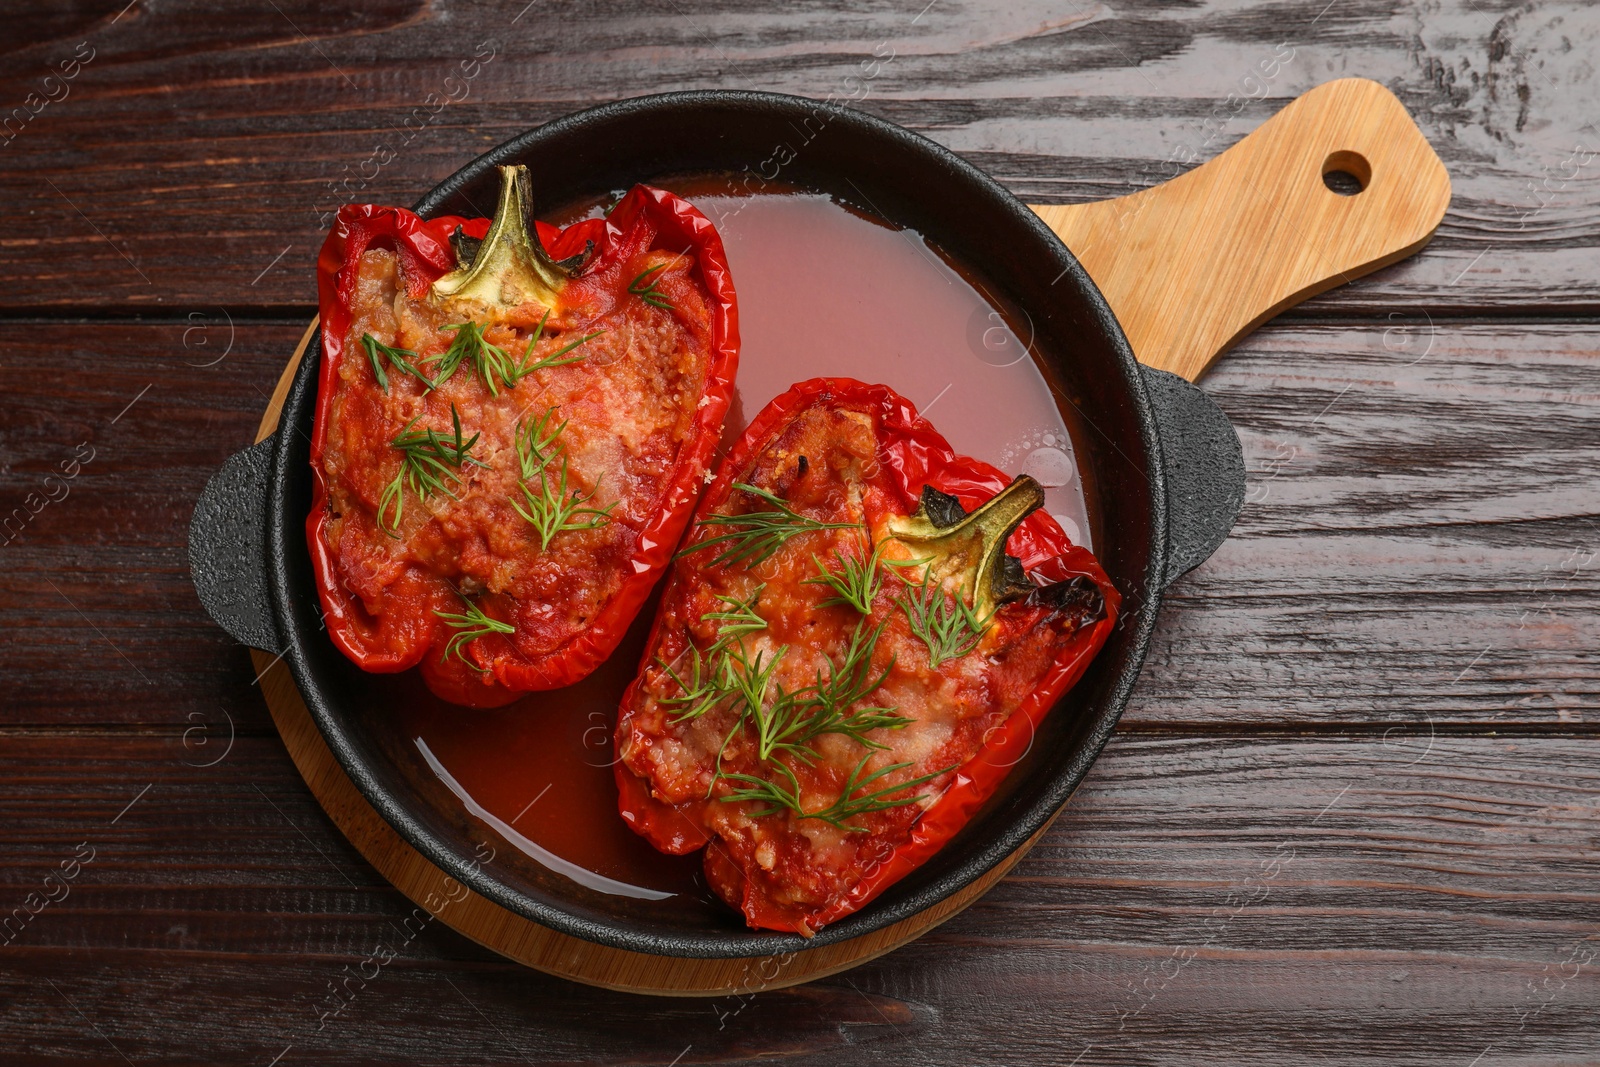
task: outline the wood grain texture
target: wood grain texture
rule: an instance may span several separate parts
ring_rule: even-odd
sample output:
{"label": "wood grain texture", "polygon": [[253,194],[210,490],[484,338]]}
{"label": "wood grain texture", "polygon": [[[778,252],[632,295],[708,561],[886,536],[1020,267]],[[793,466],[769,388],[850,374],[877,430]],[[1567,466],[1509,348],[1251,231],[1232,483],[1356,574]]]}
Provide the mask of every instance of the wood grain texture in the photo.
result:
{"label": "wood grain texture", "polygon": [[1149,658],[1124,722],[1201,728],[1256,721],[1292,707],[1294,724],[1342,729],[1364,722],[1407,724],[1420,731],[1451,724],[1543,724],[1561,729],[1600,717],[1600,535],[1600,337],[1592,324],[1505,326],[1422,320],[1379,329],[1269,327],[1223,359],[1204,381],[1240,432],[1247,464],[1247,501],[1235,530],[1214,557],[1173,588],[1162,611]]}
{"label": "wood grain texture", "polygon": [[[880,5],[544,0],[533,6],[382,0],[349,11],[304,0],[243,1],[221,18],[191,1],[94,0],[8,11],[0,78],[0,268],[0,521],[87,439],[97,457],[0,552],[0,887],[17,890],[1,919],[86,838],[102,848],[71,889],[0,950],[0,1063],[687,1063],[774,1059],[810,1064],[1417,1064],[1489,1067],[1593,1063],[1600,1036],[1594,965],[1594,754],[1600,503],[1595,494],[1600,197],[1593,151],[1600,7],[1567,0],[995,2]],[[435,922],[406,941],[408,906],[322,816],[274,734],[245,653],[204,620],[187,581],[183,533],[199,485],[250,432],[315,302],[310,267],[324,212],[345,198],[407,203],[471,156],[540,121],[637,92],[729,85],[843,99],[944,142],[1034,204],[1078,204],[1146,189],[1217,154],[1310,87],[1343,75],[1375,78],[1399,96],[1453,176],[1454,200],[1424,253],[1309,301],[1245,341],[1203,380],[1242,431],[1252,494],[1232,541],[1172,593],[1120,735],[1044,843],[977,905],[923,939],[837,979],[758,996],[660,1002],[584,988],[503,961]],[[319,1031],[317,1002],[383,944],[397,956]],[[14,112],[83,42],[95,57],[18,131]],[[496,51],[468,86],[444,84],[486,39]]]}
{"label": "wood grain texture", "polygon": [[[1398,99],[1381,85],[1366,78],[1333,79],[1302,95],[1237,144],[1193,170],[1141,192],[1087,204],[1031,207],[1076,255],[1109,304],[1140,362],[1194,381],[1246,334],[1295,303],[1417,253],[1439,225],[1451,197],[1448,174]],[[1361,184],[1341,194],[1323,179],[1331,171]]]}
{"label": "wood grain texture", "polygon": [[[1591,730],[1600,719],[1600,446],[1600,343],[1593,325],[1440,321],[1269,325],[1223,359],[1203,381],[1241,433],[1247,467],[1248,502],[1228,543],[1170,593],[1124,727],[1178,729],[1512,726]],[[0,367],[6,371],[8,417],[0,432],[0,520],[15,511],[81,440],[98,449],[62,501],[48,504],[0,553],[0,595],[14,624],[0,648],[0,721],[14,724],[222,722],[224,710],[245,729],[269,729],[244,652],[206,619],[188,580],[186,546],[188,513],[210,473],[251,438],[275,379],[305,326],[240,323],[229,356],[213,367],[185,367],[182,325],[76,325],[66,352],[33,327],[0,324]],[[115,423],[121,409],[152,381],[154,387]]]}
{"label": "wood grain texture", "polygon": [[[1116,738],[1047,838],[996,891],[925,939],[840,978],[756,997],[655,1001],[576,986],[509,964],[434,922],[407,939],[409,906],[341,839],[300,784],[275,738],[241,738],[217,765],[203,769],[177,730],[80,737],[67,764],[59,738],[7,733],[0,754],[0,806],[8,909],[85,840],[96,850],[64,899],[43,909],[0,954],[0,1059],[15,1063],[116,1059],[100,1033],[134,1062],[266,1062],[292,1044],[285,1062],[652,1063],[726,1062],[762,1055],[799,1063],[1020,1063],[1281,1062],[1466,1064],[1492,1045],[1484,1064],[1584,1063],[1600,1033],[1592,956],[1599,885],[1600,781],[1591,738],[1440,738],[1428,749],[1376,739]],[[395,954],[375,978],[351,986],[349,1007],[318,1029],[327,984],[359,971],[381,945]],[[130,798],[155,784],[113,824]]]}
{"label": "wood grain texture", "polygon": [[[207,480],[230,454],[246,445],[304,323],[288,328],[228,318],[215,310],[211,316],[169,324],[0,324],[0,367],[6,380],[0,434],[0,560],[0,597],[9,626],[0,647],[0,722],[44,724],[218,722],[231,716],[243,728],[264,729],[268,724],[243,650],[206,618],[189,579],[187,537],[192,508]],[[87,455],[74,477],[64,479],[62,463]]]}
{"label": "wood grain texture", "polygon": [[[466,160],[528,127],[588,105],[646,92],[705,87],[755,88],[839,99],[927,134],[988,170],[1030,203],[1083,203],[1146,189],[1214,155],[1311,87],[1344,74],[1375,78],[1399,95],[1453,175],[1456,199],[1429,253],[1309,304],[1308,310],[1387,314],[1396,309],[1599,309],[1600,193],[1592,121],[1600,10],[1579,0],[1518,5],[1467,0],[1282,5],[1270,0],[1142,0],[1134,5],[946,2],[836,14],[834,5],[733,5],[707,0],[648,6],[582,2],[456,6],[394,2],[340,13],[305,0],[235,5],[225,31],[191,2],[136,6],[113,26],[114,1],[50,16],[39,38],[15,38],[0,83],[0,119],[83,42],[96,51],[60,101],[47,104],[1,147],[0,194],[12,210],[0,245],[1,307],[282,308],[314,305],[311,265],[331,208],[350,199],[407,204]],[[463,72],[486,41],[494,58]]]}

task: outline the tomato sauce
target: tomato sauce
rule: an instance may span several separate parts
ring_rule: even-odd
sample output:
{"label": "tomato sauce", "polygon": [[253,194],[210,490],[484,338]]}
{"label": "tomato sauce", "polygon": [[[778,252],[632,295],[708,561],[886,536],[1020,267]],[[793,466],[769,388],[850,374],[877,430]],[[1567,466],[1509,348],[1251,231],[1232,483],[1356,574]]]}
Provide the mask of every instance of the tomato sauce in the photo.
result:
{"label": "tomato sauce", "polygon": [[[1031,336],[1025,317],[1009,313],[916,232],[893,228],[820,194],[733,195],[722,178],[658,182],[691,200],[721,232],[738,293],[742,344],[737,399],[727,418],[724,445],[741,435],[750,417],[797,381],[818,376],[847,376],[885,384],[911,399],[958,451],[1036,478],[1046,489],[1046,507],[1075,543],[1093,548],[1093,533],[1073,444],[1074,432],[1030,352]],[[602,892],[649,900],[673,898],[700,909],[715,898],[705,884],[699,855],[666,856],[631,831],[618,816],[611,737],[619,699],[637,670],[657,601],[652,597],[611,659],[579,685],[529,695],[502,709],[473,711],[448,704],[430,695],[414,670],[395,676],[361,676],[375,710],[367,717],[425,775],[438,778],[479,821],[498,852],[510,849]],[[599,209],[587,203],[548,220],[565,225]]]}

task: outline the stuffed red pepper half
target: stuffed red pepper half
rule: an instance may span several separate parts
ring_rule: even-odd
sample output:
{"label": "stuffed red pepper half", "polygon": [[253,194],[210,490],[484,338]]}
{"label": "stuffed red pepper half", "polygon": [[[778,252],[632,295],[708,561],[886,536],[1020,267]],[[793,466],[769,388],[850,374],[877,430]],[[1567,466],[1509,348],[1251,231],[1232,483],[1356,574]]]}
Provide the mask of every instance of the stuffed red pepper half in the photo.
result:
{"label": "stuffed red pepper half", "polygon": [[795,386],[764,409],[723,463],[673,568],[640,674],[624,696],[617,727],[619,804],[625,821],[662,851],[681,854],[703,848],[708,883],[754,927],[809,934],[857,909],[938,850],[968,820],[1029,746],[1037,723],[1086,668],[1113,626],[1119,597],[1090,552],[1074,545],[1045,511],[1039,484],[958,455],[909,403],[887,388],[843,379],[818,379]]}
{"label": "stuffed red pepper half", "polygon": [[504,705],[522,692],[567,685],[587,675],[613,650],[678,543],[699,494],[732,394],[738,347],[735,296],[720,239],[709,221],[684,200],[656,188],[634,187],[608,214],[561,230],[533,221],[526,168],[500,167],[502,182],[495,219],[422,218],[405,209],[365,205],[342,208],[318,259],[323,349],[311,455],[316,487],[306,530],[328,631],[335,644],[363,670],[392,673],[420,664],[430,688],[449,701],[476,706]]}

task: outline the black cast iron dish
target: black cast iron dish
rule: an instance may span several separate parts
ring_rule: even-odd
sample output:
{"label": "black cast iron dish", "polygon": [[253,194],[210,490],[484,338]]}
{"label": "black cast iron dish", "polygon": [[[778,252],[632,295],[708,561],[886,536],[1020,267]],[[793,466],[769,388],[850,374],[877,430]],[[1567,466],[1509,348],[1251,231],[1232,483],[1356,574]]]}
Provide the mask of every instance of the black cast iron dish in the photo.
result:
{"label": "black cast iron dish", "polygon": [[430,861],[486,898],[562,933],[631,951],[692,958],[748,957],[835,944],[905,919],[961,890],[1017,849],[1067,801],[1108,739],[1133,687],[1165,589],[1223,542],[1244,499],[1244,471],[1239,442],[1225,416],[1202,391],[1173,375],[1138,365],[1110,309],[1085,271],[1037,216],[984,173],[919,135],[853,110],[775,94],[717,91],[664,94],[599,107],[541,126],[468,164],[417,203],[419,214],[483,215],[495,202],[496,164],[526,163],[543,204],[558,205],[664,176],[740,172],[793,155],[780,167],[782,180],[830,194],[922,233],[1030,316],[1041,367],[1091,428],[1075,445],[1101,519],[1096,555],[1125,597],[1120,624],[1086,675],[1046,720],[1031,748],[984,810],[941,853],[862,910],[810,938],[746,930],[736,914],[598,894],[536,865],[496,861],[479,867],[472,842],[490,835],[445,794],[428,797],[371,727],[372,714],[357,705],[361,676],[322,632],[303,534],[312,483],[308,455],[320,346],[314,337],[290,389],[276,434],[233,457],[207,486],[191,525],[191,569],[204,606],[222,627],[244,644],[283,655],[317,725],[339,762],[373,807]]}

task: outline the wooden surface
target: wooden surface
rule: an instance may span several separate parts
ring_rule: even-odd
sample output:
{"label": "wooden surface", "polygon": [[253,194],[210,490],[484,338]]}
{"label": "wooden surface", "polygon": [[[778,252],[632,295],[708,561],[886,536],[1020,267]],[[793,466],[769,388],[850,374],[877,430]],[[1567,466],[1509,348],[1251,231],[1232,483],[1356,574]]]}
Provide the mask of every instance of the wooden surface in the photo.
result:
{"label": "wooden surface", "polygon": [[[1033,208],[1075,254],[1108,301],[1140,362],[1194,381],[1250,330],[1301,301],[1414,254],[1433,236],[1451,199],[1448,174],[1398,98],[1374,80],[1344,77],[1322,84],[1296,99],[1237,144],[1188,172],[1138,192],[1079,205],[1039,205]],[[1348,180],[1344,191],[1335,191],[1324,176],[1332,173]]]}
{"label": "wooden surface", "polygon": [[[215,18],[175,5],[41,7],[11,14],[0,102],[15,107],[83,40],[96,57],[0,151],[8,228],[0,238],[0,516],[12,511],[85,441],[95,458],[0,551],[0,882],[10,913],[85,843],[96,857],[0,951],[0,1063],[699,1063],[766,1057],[807,1064],[1590,1064],[1600,1048],[1600,801],[1600,484],[1600,167],[1592,160],[1600,11],[1579,3],[1043,4],[841,5],[536,5],[366,4],[358,15],[282,0]],[[367,160],[481,40],[501,46],[462,99],[442,108],[359,195],[405,203],[479,149],[573,107],[649,90],[726,85],[845,97],[875,45],[894,50],[856,104],[925,132],[987,168],[1030,203],[1071,203],[1136,191],[1222,149],[1311,85],[1345,74],[1375,77],[1404,101],[1453,176],[1451,210],[1423,254],[1311,300],[1252,335],[1202,380],[1241,430],[1250,494],[1233,539],[1174,591],[1123,726],[1061,821],[993,893],[922,940],[838,978],[760,996],[662,1002],[584,988],[509,963],[432,921],[416,933],[409,905],[336,831],[301,782],[260,700],[247,654],[207,622],[188,583],[184,529],[204,480],[250,434],[313,306],[310,259],[329,185]],[[394,956],[336,1017],[319,1018],[319,1002],[381,946]],[[1270,81],[1258,72],[1283,43],[1295,54]]]}

